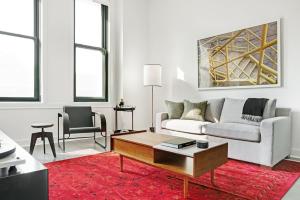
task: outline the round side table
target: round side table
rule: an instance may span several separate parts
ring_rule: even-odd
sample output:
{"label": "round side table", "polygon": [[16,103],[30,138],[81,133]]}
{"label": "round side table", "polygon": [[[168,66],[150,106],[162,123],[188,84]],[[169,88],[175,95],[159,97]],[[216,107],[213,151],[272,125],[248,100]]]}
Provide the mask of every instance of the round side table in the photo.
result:
{"label": "round side table", "polygon": [[56,157],[56,153],[54,143],[53,137],[53,133],[51,132],[45,132],[45,130],[43,129],[53,127],[53,124],[51,123],[35,123],[30,125],[32,126],[30,127],[35,128],[40,128],[41,130],[40,132],[32,133],[30,147],[30,154],[32,154],[35,146],[36,140],[39,138],[41,138],[43,142],[44,151],[44,155],[46,153],[45,144],[45,138],[48,138],[49,143],[51,147],[52,152],[54,156],[55,157]]}

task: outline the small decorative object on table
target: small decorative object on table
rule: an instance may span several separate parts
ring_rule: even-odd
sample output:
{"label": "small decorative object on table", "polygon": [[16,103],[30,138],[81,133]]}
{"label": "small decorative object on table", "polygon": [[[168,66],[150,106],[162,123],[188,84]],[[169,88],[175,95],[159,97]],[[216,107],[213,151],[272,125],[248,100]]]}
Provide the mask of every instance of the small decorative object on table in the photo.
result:
{"label": "small decorative object on table", "polygon": [[119,104],[119,107],[123,107],[124,105],[124,101],[122,97]]}
{"label": "small decorative object on table", "polygon": [[196,143],[197,147],[200,148],[208,148],[208,141],[202,140],[197,140]]}

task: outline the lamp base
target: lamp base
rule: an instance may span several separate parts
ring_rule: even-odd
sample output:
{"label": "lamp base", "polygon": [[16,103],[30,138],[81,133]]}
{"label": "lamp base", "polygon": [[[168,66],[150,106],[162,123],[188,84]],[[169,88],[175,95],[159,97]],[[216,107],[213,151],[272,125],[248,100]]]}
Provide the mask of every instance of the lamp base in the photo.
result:
{"label": "lamp base", "polygon": [[149,128],[150,132],[155,132],[155,127],[151,127]]}

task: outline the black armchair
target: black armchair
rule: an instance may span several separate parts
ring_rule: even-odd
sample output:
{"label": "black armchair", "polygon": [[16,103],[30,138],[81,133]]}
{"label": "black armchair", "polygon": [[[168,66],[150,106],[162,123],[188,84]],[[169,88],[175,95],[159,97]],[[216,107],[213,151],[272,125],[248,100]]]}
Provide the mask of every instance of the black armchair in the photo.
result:
{"label": "black armchair", "polygon": [[[71,139],[86,138],[94,138],[95,143],[96,143],[105,149],[106,149],[107,145],[107,137],[106,120],[104,115],[92,111],[91,107],[85,106],[64,106],[63,109],[63,113],[58,113],[58,145],[61,149],[60,142],[60,140],[63,140],[63,151],[65,151],[65,140]],[[94,137],[71,137],[71,134],[78,134],[80,133],[94,133]],[[101,136],[103,136],[105,141],[104,140],[104,144],[102,144],[96,141],[96,132],[100,132]],[[59,127],[60,118],[64,119],[63,120],[63,131],[62,138],[60,138]],[[97,127],[95,121],[96,123],[96,115],[99,115],[100,119],[100,127]],[[69,135],[66,138],[65,135]]]}

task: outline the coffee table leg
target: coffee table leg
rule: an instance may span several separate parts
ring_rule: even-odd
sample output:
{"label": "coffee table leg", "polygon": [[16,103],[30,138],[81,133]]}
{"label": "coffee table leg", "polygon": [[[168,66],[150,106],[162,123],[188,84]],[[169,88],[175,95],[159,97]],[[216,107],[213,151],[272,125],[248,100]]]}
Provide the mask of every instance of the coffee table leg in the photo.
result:
{"label": "coffee table leg", "polygon": [[212,169],[211,172],[211,184],[214,185],[215,185],[215,181],[214,178],[215,180],[214,173],[214,169]]}
{"label": "coffee table leg", "polygon": [[183,193],[185,200],[188,196],[188,177],[184,177],[183,180]]}
{"label": "coffee table leg", "polygon": [[123,157],[124,156],[120,155],[120,171],[123,172]]}

